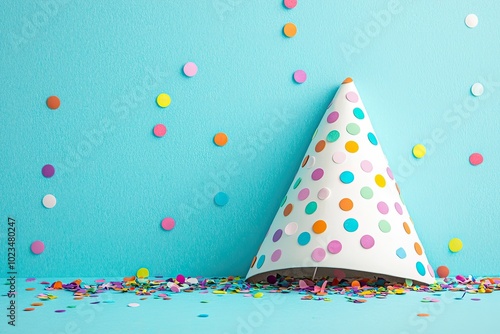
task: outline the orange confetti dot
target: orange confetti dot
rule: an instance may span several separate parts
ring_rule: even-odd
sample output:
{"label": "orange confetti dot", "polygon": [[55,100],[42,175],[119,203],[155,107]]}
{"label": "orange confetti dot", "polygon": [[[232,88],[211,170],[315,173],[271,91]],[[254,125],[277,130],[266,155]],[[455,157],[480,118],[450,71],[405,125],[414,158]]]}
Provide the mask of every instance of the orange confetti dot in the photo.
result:
{"label": "orange confetti dot", "polygon": [[326,230],[327,226],[326,222],[323,220],[318,220],[313,224],[312,229],[314,233],[319,234],[323,233]]}
{"label": "orange confetti dot", "polygon": [[256,262],[257,258],[255,255],[253,259],[250,267],[253,268]]}
{"label": "orange confetti dot", "polygon": [[449,268],[446,266],[439,266],[437,269],[437,271],[438,277],[443,278],[444,278],[448,277],[449,273]]}
{"label": "orange confetti dot", "polygon": [[228,138],[226,134],[222,132],[218,132],[214,137],[214,143],[218,146],[223,146],[227,144]]}
{"label": "orange confetti dot", "polygon": [[404,229],[407,234],[410,234],[411,232],[409,225],[405,222],[403,224]]}
{"label": "orange confetti dot", "polygon": [[420,313],[418,314],[417,315],[417,316],[422,317],[427,317],[431,315],[427,313]]}
{"label": "orange confetti dot", "polygon": [[46,101],[47,107],[53,110],[58,109],[60,105],[60,99],[56,96],[49,96]]}
{"label": "orange confetti dot", "polygon": [[344,211],[348,211],[352,209],[353,207],[353,203],[351,199],[347,198],[343,198],[339,203],[339,207]]}
{"label": "orange confetti dot", "polygon": [[307,163],[309,159],[309,155],[307,155],[304,159],[302,163],[302,167],[304,167]]}
{"label": "orange confetti dot", "polygon": [[289,215],[292,211],[293,210],[293,206],[290,202],[285,208],[284,211],[284,215],[285,217]]}
{"label": "orange confetti dot", "polygon": [[33,311],[36,309],[34,308],[25,308],[24,311]]}
{"label": "orange confetti dot", "polygon": [[62,282],[60,281],[56,281],[52,286],[53,289],[62,289]]}
{"label": "orange confetti dot", "polygon": [[421,245],[419,243],[415,242],[414,244],[414,248],[416,252],[418,255],[422,255],[423,251]]}
{"label": "orange confetti dot", "polygon": [[290,38],[295,36],[297,32],[297,28],[293,23],[289,22],[290,23],[286,23],[283,28],[283,32],[285,35],[286,36]]}
{"label": "orange confetti dot", "polygon": [[352,280],[351,286],[354,287],[360,287],[361,285],[359,281],[355,280],[353,282]]}
{"label": "orange confetti dot", "polygon": [[30,305],[32,306],[41,306],[44,304],[40,302],[35,302]]}
{"label": "orange confetti dot", "polygon": [[356,153],[358,151],[359,147],[359,145],[354,141],[349,141],[345,144],[345,148],[348,152],[352,153]]}
{"label": "orange confetti dot", "polygon": [[30,288],[27,288],[24,290],[29,291],[33,291],[36,289],[32,287],[28,287]]}
{"label": "orange confetti dot", "polygon": [[344,84],[353,82],[353,79],[351,77],[347,77],[342,83]]}
{"label": "orange confetti dot", "polygon": [[325,148],[326,144],[327,143],[323,140],[321,140],[316,144],[315,149],[315,151],[319,153],[320,152]]}

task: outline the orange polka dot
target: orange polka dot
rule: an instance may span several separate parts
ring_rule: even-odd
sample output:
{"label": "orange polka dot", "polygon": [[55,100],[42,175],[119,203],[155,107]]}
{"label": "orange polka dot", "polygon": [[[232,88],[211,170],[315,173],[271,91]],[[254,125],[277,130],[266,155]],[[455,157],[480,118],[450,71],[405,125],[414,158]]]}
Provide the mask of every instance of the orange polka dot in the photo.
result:
{"label": "orange polka dot", "polygon": [[403,222],[403,226],[406,233],[408,234],[412,233],[411,232],[409,225],[405,222]]}
{"label": "orange polka dot", "polygon": [[283,32],[285,35],[286,36],[290,38],[295,36],[297,32],[297,28],[294,24],[289,22],[290,23],[285,24],[283,28]]}
{"label": "orange polka dot", "polygon": [[418,255],[422,255],[423,251],[421,245],[419,243],[415,242],[414,244],[414,248],[416,252]]}
{"label": "orange polka dot", "polygon": [[377,174],[375,177],[375,182],[378,186],[382,188],[385,187],[386,183],[386,181],[384,177],[380,174]]}
{"label": "orange polka dot", "polygon": [[339,203],[339,207],[344,211],[348,211],[352,209],[353,207],[353,203],[351,199],[347,198],[343,198]]}
{"label": "orange polka dot", "polygon": [[395,185],[398,192],[400,195],[400,189],[397,183]]}
{"label": "orange polka dot", "polygon": [[348,83],[353,82],[353,79],[351,77],[347,77],[342,83],[344,84]]}
{"label": "orange polka dot", "polygon": [[309,159],[309,155],[307,155],[304,159],[302,163],[302,167],[304,167],[307,163]]}
{"label": "orange polka dot", "polygon": [[54,110],[59,108],[60,104],[60,99],[56,96],[50,96],[46,101],[47,107]]}
{"label": "orange polka dot", "polygon": [[437,269],[437,271],[438,277],[443,278],[444,278],[448,277],[449,273],[449,268],[445,266],[439,266]]}
{"label": "orange polka dot", "polygon": [[293,210],[293,206],[290,202],[285,208],[284,211],[284,215],[285,217],[289,215],[292,211]]}
{"label": "orange polka dot", "polygon": [[318,220],[313,224],[312,229],[314,233],[319,234],[323,233],[326,230],[327,226],[326,222],[322,220]]}
{"label": "orange polka dot", "polygon": [[256,262],[257,258],[255,255],[254,257],[251,264],[250,268],[253,268]]}
{"label": "orange polka dot", "polygon": [[320,152],[325,148],[326,144],[327,143],[323,140],[321,140],[316,144],[315,149],[315,151],[319,153]]}
{"label": "orange polka dot", "polygon": [[359,145],[354,141],[349,141],[345,144],[345,148],[348,152],[352,153],[356,153],[358,151],[359,147]]}
{"label": "orange polka dot", "polygon": [[226,134],[222,132],[218,132],[214,137],[214,143],[218,146],[223,146],[227,144],[228,138]]}

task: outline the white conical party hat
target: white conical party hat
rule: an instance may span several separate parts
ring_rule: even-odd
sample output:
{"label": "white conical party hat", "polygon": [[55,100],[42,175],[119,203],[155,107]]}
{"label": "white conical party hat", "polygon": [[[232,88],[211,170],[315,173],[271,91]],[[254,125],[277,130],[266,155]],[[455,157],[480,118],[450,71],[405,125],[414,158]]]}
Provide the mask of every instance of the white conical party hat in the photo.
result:
{"label": "white conical party hat", "polygon": [[318,275],[344,277],[381,277],[391,280],[410,279],[429,284],[434,282],[434,274],[405,205],[400,197],[399,190],[386,158],[378,141],[367,113],[351,78],[347,78],[337,91],[314,135],[292,184],[279,209],[263,242],[249,269],[247,279],[258,281],[265,279],[270,274],[302,276]]}

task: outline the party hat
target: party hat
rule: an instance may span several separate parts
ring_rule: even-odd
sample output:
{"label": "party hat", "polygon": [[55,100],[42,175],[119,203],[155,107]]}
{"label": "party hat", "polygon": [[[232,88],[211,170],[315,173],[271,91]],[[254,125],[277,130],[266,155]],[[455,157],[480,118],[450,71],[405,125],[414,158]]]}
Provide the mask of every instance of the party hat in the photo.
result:
{"label": "party hat", "polygon": [[429,284],[434,282],[434,272],[428,261],[407,209],[401,197],[400,192],[352,78],[346,78],[329,106],[314,135],[296,175],[247,274],[247,279],[254,281],[264,280],[268,275],[278,273],[285,276],[333,276],[341,279],[345,277],[380,277],[393,281],[408,279]]}

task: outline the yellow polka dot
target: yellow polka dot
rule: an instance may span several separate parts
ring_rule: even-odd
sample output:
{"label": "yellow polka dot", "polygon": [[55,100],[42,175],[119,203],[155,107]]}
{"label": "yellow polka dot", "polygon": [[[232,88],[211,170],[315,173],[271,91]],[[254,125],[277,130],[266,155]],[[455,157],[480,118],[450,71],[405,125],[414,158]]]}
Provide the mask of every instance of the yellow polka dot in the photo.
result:
{"label": "yellow polka dot", "polygon": [[164,108],[170,105],[171,101],[171,99],[169,95],[165,93],[160,93],[162,94],[159,94],[156,100],[157,104],[161,107]]}
{"label": "yellow polka dot", "polygon": [[386,183],[386,181],[384,177],[382,175],[378,174],[375,177],[375,181],[378,186],[382,188],[385,187]]}
{"label": "yellow polka dot", "polygon": [[144,278],[149,277],[149,270],[146,268],[141,268],[137,271],[136,276],[139,278]]}
{"label": "yellow polka dot", "polygon": [[426,153],[426,149],[424,145],[420,144],[418,144],[413,147],[413,153],[414,157],[419,159],[424,157]]}
{"label": "yellow polka dot", "polygon": [[449,241],[449,245],[448,245],[451,252],[455,252],[454,253],[459,251],[462,249],[463,245],[462,241],[458,238],[454,238]]}
{"label": "yellow polka dot", "polygon": [[357,152],[359,148],[358,144],[354,141],[349,141],[345,144],[345,148],[348,152],[353,153]]}
{"label": "yellow polka dot", "polygon": [[290,23],[285,24],[283,28],[283,32],[285,35],[286,36],[290,38],[295,36],[297,32],[297,28],[293,23],[289,22]]}

